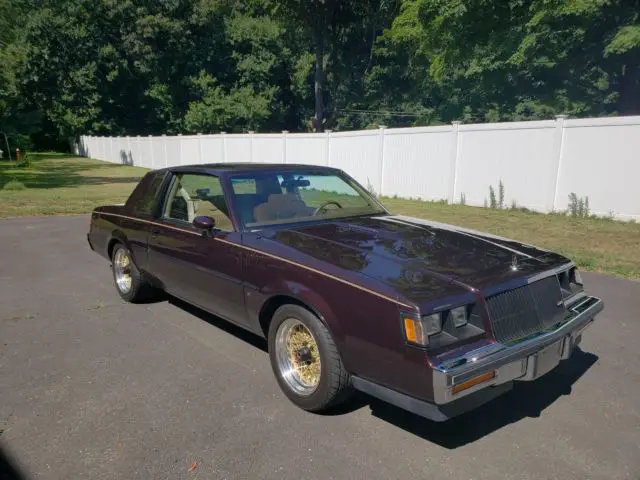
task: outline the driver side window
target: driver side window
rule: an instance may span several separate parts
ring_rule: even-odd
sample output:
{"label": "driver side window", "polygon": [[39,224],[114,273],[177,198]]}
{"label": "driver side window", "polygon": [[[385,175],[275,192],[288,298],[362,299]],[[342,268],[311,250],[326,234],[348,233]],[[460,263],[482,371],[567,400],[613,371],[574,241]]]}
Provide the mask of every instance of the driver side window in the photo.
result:
{"label": "driver side window", "polygon": [[233,231],[233,228],[219,178],[211,175],[185,173],[176,175],[167,196],[163,212],[164,218],[192,223],[196,216],[208,216],[213,218],[218,229],[229,231]]}

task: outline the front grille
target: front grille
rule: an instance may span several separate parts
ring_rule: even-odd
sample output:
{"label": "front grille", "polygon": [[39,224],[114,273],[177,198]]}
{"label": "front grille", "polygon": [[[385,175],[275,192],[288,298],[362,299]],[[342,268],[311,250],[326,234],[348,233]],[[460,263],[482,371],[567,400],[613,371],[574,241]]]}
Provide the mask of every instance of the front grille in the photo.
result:
{"label": "front grille", "polygon": [[488,310],[491,324],[496,340],[502,343],[513,343],[536,334],[554,326],[565,318],[567,311],[562,302],[562,296],[557,277],[554,275],[519,288],[498,294],[487,299]]}

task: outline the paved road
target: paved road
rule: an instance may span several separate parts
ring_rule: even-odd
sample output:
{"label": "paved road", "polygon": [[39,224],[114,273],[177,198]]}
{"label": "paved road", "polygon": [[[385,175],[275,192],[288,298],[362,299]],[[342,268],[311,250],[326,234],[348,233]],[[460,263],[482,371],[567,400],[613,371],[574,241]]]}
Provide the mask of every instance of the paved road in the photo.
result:
{"label": "paved road", "polygon": [[535,384],[525,384],[476,412],[444,424],[435,424],[360,395],[345,411],[329,416],[310,415],[292,406],[280,392],[272,376],[263,341],[174,301],[137,306],[122,303],[114,290],[107,263],[89,250],[85,242],[86,217],[39,218],[0,221],[0,450],[0,478],[8,478],[9,461],[27,478],[78,479],[268,479],[506,479],[640,479],[640,324],[637,317],[640,284],[591,273],[583,275],[593,293],[603,297],[607,308],[582,342],[583,351]]}

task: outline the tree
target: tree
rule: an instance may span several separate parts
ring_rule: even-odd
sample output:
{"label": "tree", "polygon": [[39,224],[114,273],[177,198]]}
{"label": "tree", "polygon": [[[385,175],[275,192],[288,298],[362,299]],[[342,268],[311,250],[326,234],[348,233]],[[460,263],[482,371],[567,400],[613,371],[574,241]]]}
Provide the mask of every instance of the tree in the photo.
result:
{"label": "tree", "polygon": [[[378,87],[376,100],[386,102],[407,101],[418,114],[421,109],[435,113],[431,118],[434,123],[455,120],[490,121],[546,118],[561,113],[579,116],[637,112],[638,82],[638,44],[636,30],[640,8],[637,0],[533,0],[525,2],[518,0],[405,0],[392,26],[378,41],[379,68],[371,73],[370,82]],[[402,80],[393,83],[390,75]]]}

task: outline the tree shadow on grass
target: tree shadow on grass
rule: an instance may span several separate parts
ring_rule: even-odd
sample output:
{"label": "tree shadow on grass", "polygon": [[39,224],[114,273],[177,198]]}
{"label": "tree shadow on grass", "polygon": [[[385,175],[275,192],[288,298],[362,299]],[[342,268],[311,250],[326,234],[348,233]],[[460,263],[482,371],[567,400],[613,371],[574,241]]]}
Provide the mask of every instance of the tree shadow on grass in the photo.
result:
{"label": "tree shadow on grass", "polygon": [[[142,173],[138,176],[107,176],[110,170],[121,167],[121,165],[113,164],[90,164],[84,165],[80,162],[60,163],[55,163],[44,166],[39,165],[39,159],[32,163],[32,168],[20,168],[7,162],[0,163],[0,186],[11,180],[16,180],[24,184],[26,188],[42,189],[72,187],[87,185],[98,185],[132,183],[137,183],[143,175]],[[83,174],[79,172],[96,173],[99,175]],[[107,175],[100,175],[103,171]]]}

